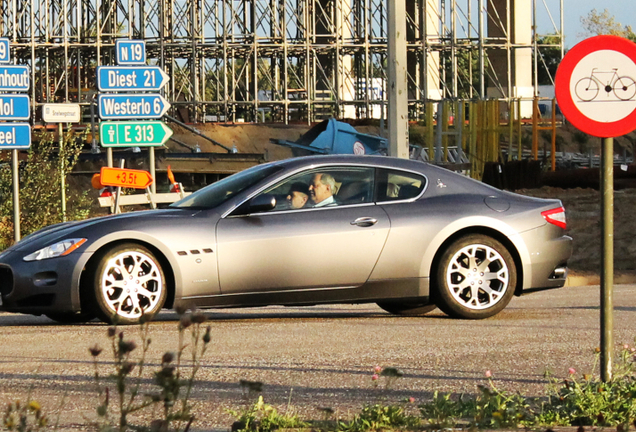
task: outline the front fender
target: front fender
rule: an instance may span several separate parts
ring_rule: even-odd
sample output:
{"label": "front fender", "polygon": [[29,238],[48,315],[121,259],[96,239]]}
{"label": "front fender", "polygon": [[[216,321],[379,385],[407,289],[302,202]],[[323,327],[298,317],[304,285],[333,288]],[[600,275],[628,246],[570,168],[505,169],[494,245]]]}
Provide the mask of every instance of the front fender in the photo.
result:
{"label": "front fender", "polygon": [[130,230],[125,231],[119,231],[107,234],[99,238],[90,244],[84,252],[87,258],[82,258],[83,262],[81,266],[77,265],[75,271],[79,274],[73,276],[73,280],[77,282],[77,286],[73,295],[73,300],[77,299],[77,303],[79,307],[79,279],[81,276],[81,272],[90,258],[96,253],[111,244],[118,242],[134,242],[147,244],[156,249],[163,255],[168,262],[174,275],[175,288],[175,299],[180,299],[182,296],[183,285],[181,271],[173,251],[164,243],[156,237],[144,232]]}

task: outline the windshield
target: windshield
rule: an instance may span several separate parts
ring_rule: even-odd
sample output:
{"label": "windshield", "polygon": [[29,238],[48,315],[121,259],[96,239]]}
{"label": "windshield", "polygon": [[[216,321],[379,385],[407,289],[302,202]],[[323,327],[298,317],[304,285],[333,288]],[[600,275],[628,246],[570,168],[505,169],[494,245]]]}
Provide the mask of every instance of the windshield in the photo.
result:
{"label": "windshield", "polygon": [[232,175],[205,187],[178,201],[169,206],[173,208],[185,208],[208,209],[214,208],[273,174],[281,170],[281,167],[274,165],[260,165]]}

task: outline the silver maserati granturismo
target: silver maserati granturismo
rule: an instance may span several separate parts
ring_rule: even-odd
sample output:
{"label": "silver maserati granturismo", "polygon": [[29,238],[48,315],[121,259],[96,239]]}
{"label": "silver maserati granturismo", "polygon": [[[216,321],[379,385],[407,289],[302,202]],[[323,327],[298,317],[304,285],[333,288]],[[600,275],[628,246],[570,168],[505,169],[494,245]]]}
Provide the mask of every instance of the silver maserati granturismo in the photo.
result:
{"label": "silver maserati granturismo", "polygon": [[32,234],[0,254],[0,310],[45,315],[60,322],[79,322],[97,318],[107,322],[134,323],[165,308],[247,307],[273,305],[305,305],[374,302],[389,313],[419,316],[437,307],[450,316],[471,319],[491,317],[503,309],[515,294],[564,286],[572,239],[565,235],[566,220],[561,201],[532,198],[502,191],[450,171],[422,162],[375,156],[313,156],[268,163],[250,168],[199,190],[164,209],[119,214],[51,226]]}

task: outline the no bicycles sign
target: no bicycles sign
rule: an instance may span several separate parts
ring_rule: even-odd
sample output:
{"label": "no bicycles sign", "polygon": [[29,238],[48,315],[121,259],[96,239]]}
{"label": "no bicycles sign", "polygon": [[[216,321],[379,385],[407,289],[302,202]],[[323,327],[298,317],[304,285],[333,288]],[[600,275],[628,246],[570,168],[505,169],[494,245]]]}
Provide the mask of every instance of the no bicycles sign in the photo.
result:
{"label": "no bicycles sign", "polygon": [[555,83],[555,89],[558,105],[565,116],[575,127],[584,132],[597,137],[606,138],[622,136],[636,129],[636,44],[624,38],[606,35],[586,39],[570,49],[563,59],[557,71]]}

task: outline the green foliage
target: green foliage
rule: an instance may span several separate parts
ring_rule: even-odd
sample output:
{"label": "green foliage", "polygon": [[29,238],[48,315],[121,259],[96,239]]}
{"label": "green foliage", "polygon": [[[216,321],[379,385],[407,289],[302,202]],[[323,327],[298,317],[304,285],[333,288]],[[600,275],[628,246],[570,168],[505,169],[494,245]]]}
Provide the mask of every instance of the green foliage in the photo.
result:
{"label": "green foliage", "polygon": [[464,403],[461,396],[459,400],[453,400],[451,394],[440,395],[437,390],[435,391],[431,402],[426,403],[419,406],[421,415],[428,425],[434,429],[443,429],[452,428],[456,426],[463,415]]}
{"label": "green foliage", "polygon": [[523,396],[519,394],[512,394],[498,390],[490,380],[490,387],[482,386],[478,386],[480,393],[468,410],[472,424],[480,428],[514,428],[525,423],[529,422],[532,417],[528,400]]}
{"label": "green foliage", "polygon": [[582,25],[588,36],[603,35],[613,35],[626,38],[636,42],[636,35],[633,31],[631,26],[624,26],[613,17],[606,8],[603,12],[598,12],[595,8],[586,16],[581,18]]}
{"label": "green foliage", "polygon": [[346,432],[358,432],[388,430],[395,430],[411,428],[416,428],[420,423],[420,419],[412,416],[407,415],[402,407],[394,405],[385,406],[380,404],[364,407],[362,412],[354,417],[350,422],[338,422],[337,431]]}
{"label": "green foliage", "polygon": [[[63,149],[59,151],[58,143],[52,134],[46,134],[39,140],[35,140],[27,153],[26,163],[21,164],[19,171],[20,179],[20,204],[21,214],[20,221],[21,235],[25,236],[49,225],[62,222],[63,218],[61,202],[61,174],[67,177],[77,162],[83,145],[84,137],[71,130],[63,136]],[[7,152],[2,155],[4,163],[0,164],[0,250],[11,245],[14,237],[13,222],[13,188],[11,155]],[[87,219],[91,204],[87,191],[72,191],[67,182],[65,188],[67,203],[66,219],[70,221]]]}
{"label": "green foliage", "polygon": [[25,404],[18,401],[8,404],[3,415],[3,428],[9,431],[26,432],[33,432],[43,430],[46,428],[48,421],[46,417],[42,412],[40,404],[33,400],[28,400]]}
{"label": "green foliage", "polygon": [[233,410],[228,410],[237,420],[233,427],[233,431],[268,432],[278,429],[291,428],[304,428],[309,426],[309,424],[299,419],[295,413],[281,414],[271,405],[264,403],[262,396],[259,396],[258,401],[251,407],[239,413]]}
{"label": "green foliage", "polygon": [[[143,319],[139,327],[139,343],[141,347],[141,353],[138,360],[133,360],[133,353],[139,345],[133,339],[126,340],[124,333],[115,326],[108,328],[107,332],[111,347],[114,371],[106,381],[100,377],[97,359],[103,350],[97,345],[89,349],[92,356],[95,370],[94,376],[101,403],[97,407],[98,420],[95,424],[99,430],[124,432],[130,429],[148,431],[189,430],[194,418],[190,396],[197,373],[201,366],[201,359],[204,355],[211,340],[211,327],[201,328],[207,317],[200,313],[185,314],[185,310],[177,310],[180,316],[178,344],[176,354],[167,351],[162,357],[160,369],[154,373],[154,382],[158,389],[150,392],[141,392],[147,353],[151,343],[149,335],[149,323]],[[161,417],[153,419],[148,427],[141,425],[130,425],[130,415],[151,407],[161,407]],[[188,374],[183,371],[185,362],[184,355],[188,346],[191,355],[190,370]],[[111,401],[111,393],[116,395],[115,400],[116,408]],[[110,392],[112,382],[115,390]]]}
{"label": "green foliage", "polygon": [[548,35],[537,38],[538,51],[540,55],[537,71],[538,76],[537,77],[539,85],[554,85],[554,78],[561,60],[560,36],[554,35]]}
{"label": "green foliage", "polygon": [[550,381],[549,392],[549,400],[545,405],[542,413],[537,418],[537,422],[543,424],[553,423],[580,426],[624,426],[624,431],[636,418],[636,378],[633,351],[625,346],[614,366],[614,377],[608,382],[602,382],[598,376],[585,374],[579,379],[573,372],[568,379],[560,381],[548,375]]}

